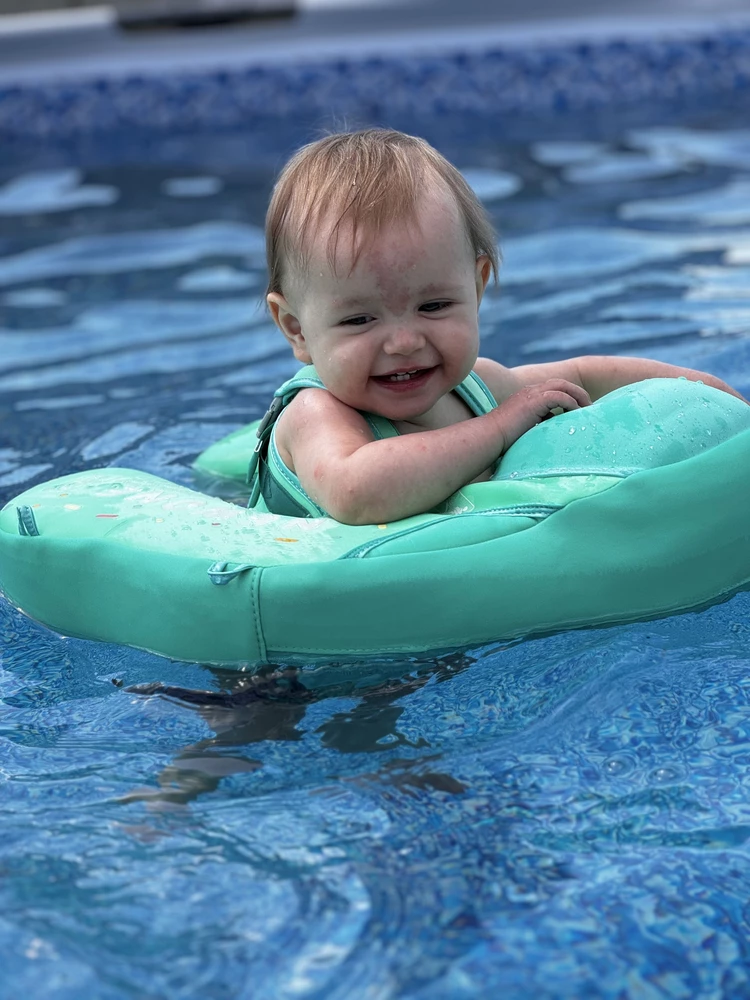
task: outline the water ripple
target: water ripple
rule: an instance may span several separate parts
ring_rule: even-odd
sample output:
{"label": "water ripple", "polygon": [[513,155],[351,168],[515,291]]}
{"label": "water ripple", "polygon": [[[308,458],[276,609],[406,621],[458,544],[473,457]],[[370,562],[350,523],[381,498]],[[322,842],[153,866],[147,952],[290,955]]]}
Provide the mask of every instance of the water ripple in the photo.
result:
{"label": "water ripple", "polygon": [[[750,596],[743,594],[698,614],[447,653],[427,659],[269,667],[258,676],[55,635],[0,600],[0,779],[3,791],[0,945],[4,954],[3,988],[11,995],[122,1000],[145,997],[332,998],[599,998],[750,995],[748,914],[750,822]],[[108,186],[124,192],[117,206],[54,214],[38,230],[21,215],[8,217],[8,245],[24,249],[0,260],[5,309],[0,387],[14,394],[0,454],[0,486],[8,499],[22,481],[105,461],[195,485],[188,463],[203,447],[261,413],[271,392],[296,366],[252,294],[262,283],[262,236],[259,223],[276,158],[258,138],[266,184],[236,194],[234,180],[202,198],[165,199],[162,185],[176,167],[137,174],[144,204],[132,204],[130,170],[101,171]],[[466,162],[507,164],[483,177],[500,198],[508,174],[524,186],[491,210],[508,232],[501,292],[486,296],[481,315],[490,354],[510,364],[559,351],[627,350],[705,368],[750,389],[749,231],[742,229],[741,175],[727,183],[726,172],[747,169],[749,147],[746,130],[640,129],[605,142],[500,145],[489,124],[483,139],[455,143]],[[187,138],[179,138],[180,173],[196,181]],[[670,163],[690,166],[691,173],[648,179]],[[571,184],[584,167],[592,184]],[[111,229],[95,235],[100,215]]]}
{"label": "water ripple", "polygon": [[132,270],[164,268],[192,264],[208,256],[240,256],[249,258],[257,266],[262,266],[265,249],[264,231],[258,227],[241,223],[204,222],[188,228],[113,233],[104,235],[75,237],[53,245],[32,249],[16,255],[0,258],[0,286],[70,275],[89,275],[110,274]]}
{"label": "water ripple", "polygon": [[81,184],[82,174],[76,169],[63,170],[34,172],[17,177],[0,187],[0,216],[18,216],[33,213],[45,213],[66,211],[86,207],[111,205],[120,197],[117,188],[107,185]]}

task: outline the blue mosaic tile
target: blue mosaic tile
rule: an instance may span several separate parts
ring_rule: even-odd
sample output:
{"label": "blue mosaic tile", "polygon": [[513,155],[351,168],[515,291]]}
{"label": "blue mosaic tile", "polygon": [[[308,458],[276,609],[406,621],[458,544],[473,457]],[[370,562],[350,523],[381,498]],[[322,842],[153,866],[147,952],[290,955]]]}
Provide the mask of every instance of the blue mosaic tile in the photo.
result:
{"label": "blue mosaic tile", "polygon": [[533,48],[513,48],[435,56],[341,59],[326,63],[246,68],[187,74],[142,75],[40,85],[13,85],[0,88],[0,134],[61,137],[128,127],[159,129],[233,128],[259,119],[321,116],[360,119],[399,113],[433,115],[444,113],[498,114],[584,111],[605,105],[687,99],[700,93],[745,91],[750,83],[750,30],[679,40],[669,39],[590,42]]}

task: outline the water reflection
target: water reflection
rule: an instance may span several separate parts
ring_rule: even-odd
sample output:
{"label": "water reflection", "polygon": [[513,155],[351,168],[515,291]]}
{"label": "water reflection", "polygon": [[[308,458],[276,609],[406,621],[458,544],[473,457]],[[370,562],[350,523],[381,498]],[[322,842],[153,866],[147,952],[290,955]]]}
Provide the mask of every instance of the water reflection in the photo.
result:
{"label": "water reflection", "polygon": [[315,697],[301,684],[292,671],[266,678],[242,675],[214,668],[213,672],[225,689],[221,691],[200,691],[157,683],[131,686],[127,691],[147,697],[159,697],[176,701],[196,711],[215,734],[186,747],[157,776],[158,788],[137,789],[125,796],[123,802],[145,800],[155,806],[164,804],[185,805],[199,795],[216,790],[222,778],[234,774],[252,772],[262,767],[261,762],[245,755],[240,748],[267,740],[280,741],[297,741],[302,738],[298,726],[304,717],[306,705]]}
{"label": "water reflection", "polygon": [[[262,674],[242,674],[217,667],[207,667],[215,679],[218,690],[196,690],[158,682],[129,686],[127,692],[146,698],[165,698],[197,713],[214,734],[184,747],[156,777],[158,787],[137,788],[123,796],[121,802],[147,801],[152,807],[184,806],[202,794],[215,791],[226,776],[257,771],[263,767],[263,762],[249,755],[245,748],[264,742],[300,742],[307,727],[303,725],[308,706],[325,698],[352,693],[351,685],[341,685],[333,692],[330,687],[316,692],[305,685],[303,675],[294,668],[270,669]],[[405,708],[397,702],[433,681],[439,683],[459,674],[475,661],[475,656],[457,651],[439,658],[413,672],[357,691],[358,701],[352,708],[335,713],[313,731],[320,736],[321,746],[345,754],[378,753],[400,747],[418,750],[431,746],[422,736],[412,740],[397,727]],[[410,759],[389,759],[383,770],[386,780],[400,787],[426,787],[454,792],[464,790],[460,782],[433,770],[414,772],[417,762]],[[435,760],[435,754],[419,760]]]}

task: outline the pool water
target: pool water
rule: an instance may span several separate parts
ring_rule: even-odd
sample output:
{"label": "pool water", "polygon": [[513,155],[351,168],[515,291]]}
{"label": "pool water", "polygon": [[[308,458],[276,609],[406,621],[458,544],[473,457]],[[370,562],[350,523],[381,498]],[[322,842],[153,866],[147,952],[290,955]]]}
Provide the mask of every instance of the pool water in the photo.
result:
{"label": "pool water", "polygon": [[[669,619],[448,653],[439,659],[265,671],[257,677],[56,636],[0,601],[0,725],[3,808],[0,817],[0,995],[54,998],[365,998],[750,997],[750,594]],[[190,486],[190,461],[209,443],[262,413],[274,389],[295,367],[262,307],[264,210],[275,172],[290,150],[314,132],[280,128],[230,136],[122,136],[77,147],[10,147],[0,174],[0,503],[40,479],[107,464],[139,468]],[[532,121],[512,132],[489,120],[445,119],[418,128],[463,169],[499,225],[504,261],[500,284],[482,304],[483,352],[510,365],[588,353],[640,354],[710,370],[750,394],[750,135],[737,111],[705,108],[661,118],[654,110],[575,123]],[[565,566],[549,569],[565,587]]]}

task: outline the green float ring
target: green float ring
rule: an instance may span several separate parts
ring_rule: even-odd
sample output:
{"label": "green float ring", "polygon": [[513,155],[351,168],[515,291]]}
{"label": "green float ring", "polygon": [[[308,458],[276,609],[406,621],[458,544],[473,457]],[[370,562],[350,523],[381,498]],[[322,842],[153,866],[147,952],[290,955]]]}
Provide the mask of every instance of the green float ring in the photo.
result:
{"label": "green float ring", "polygon": [[[132,645],[177,659],[252,668],[268,662],[307,662],[423,653],[580,627],[646,619],[698,608],[750,586],[750,407],[726,393],[683,380],[652,380],[612,393],[587,409],[553,418],[528,433],[504,455],[495,480],[466,487],[447,502],[444,513],[425,514],[388,525],[347,526],[328,519],[297,519],[249,511],[141,472],[108,468],[78,473],[32,487],[0,511],[0,586],[9,600],[34,619],[66,635]],[[254,424],[210,448],[196,464],[204,471],[240,476],[254,441]]]}

